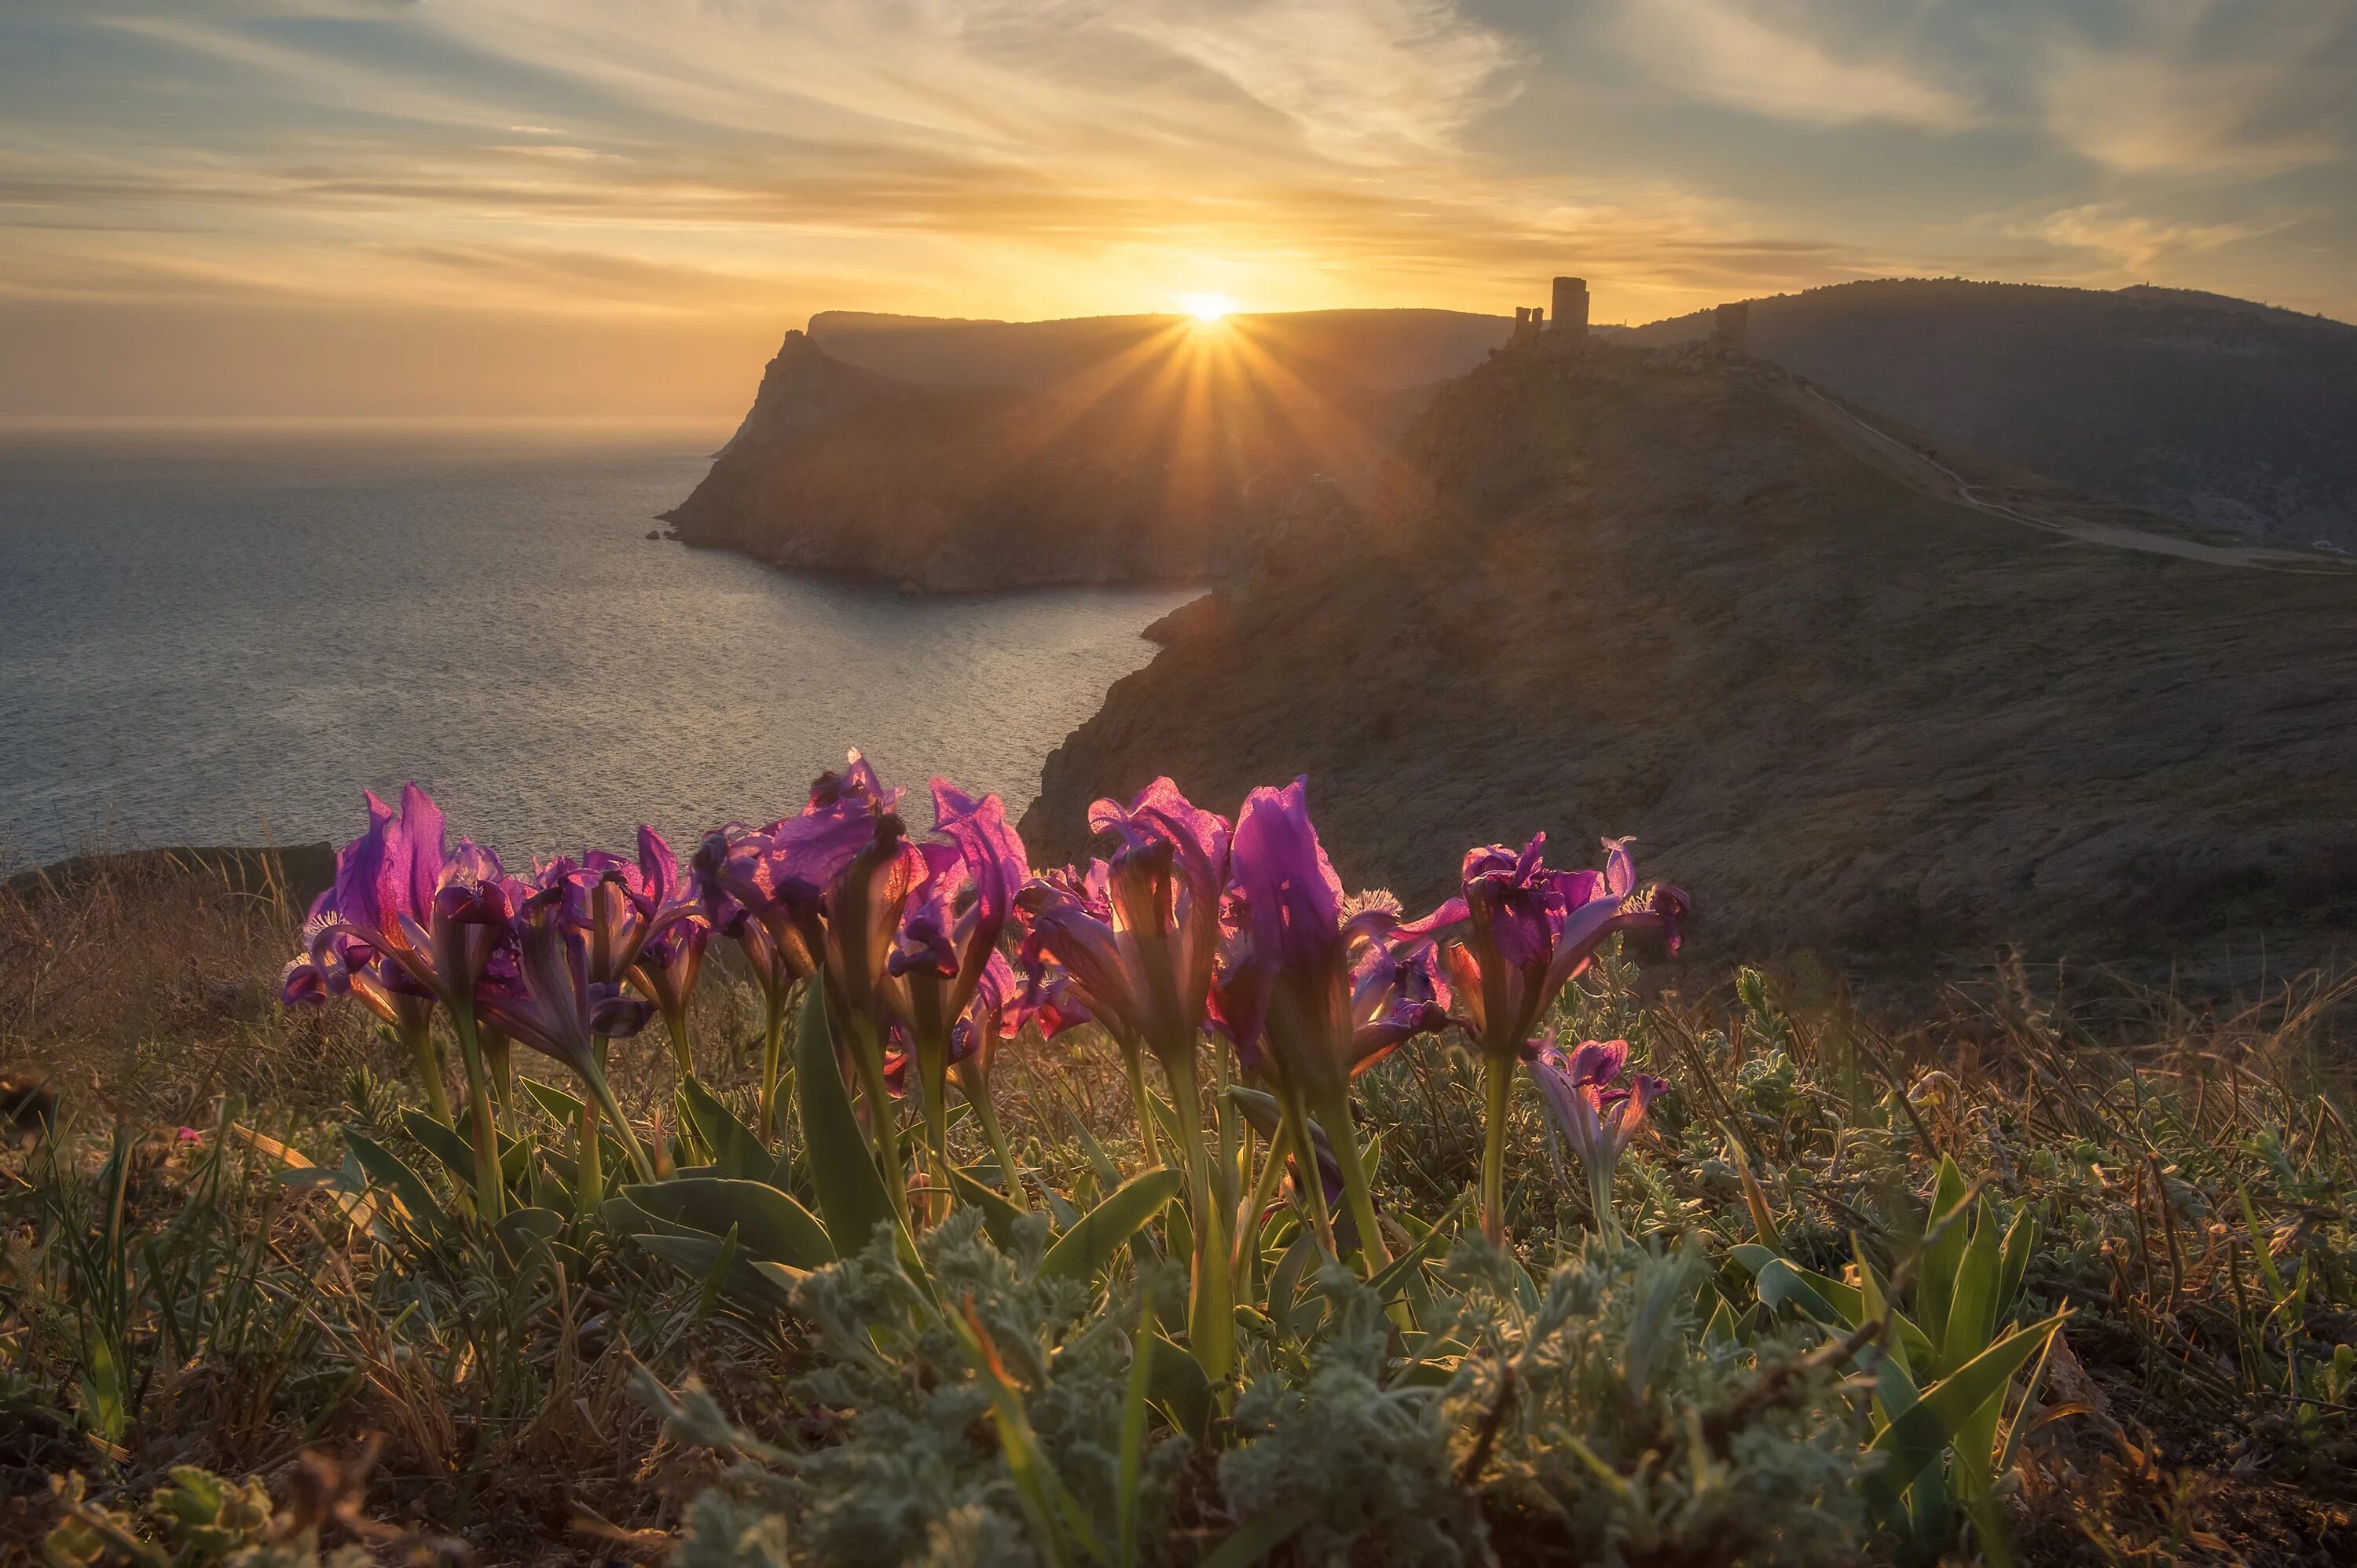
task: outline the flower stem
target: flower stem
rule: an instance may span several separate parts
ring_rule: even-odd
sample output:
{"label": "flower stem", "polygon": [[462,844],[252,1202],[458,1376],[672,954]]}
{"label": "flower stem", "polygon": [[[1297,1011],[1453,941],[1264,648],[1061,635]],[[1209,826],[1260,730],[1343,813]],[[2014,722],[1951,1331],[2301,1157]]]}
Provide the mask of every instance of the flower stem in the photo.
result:
{"label": "flower stem", "polygon": [[622,1145],[638,1180],[642,1183],[651,1183],[655,1178],[652,1165],[643,1147],[620,1108],[603,1072],[593,1064],[591,1071],[584,1075],[597,1105],[602,1110],[606,1122],[612,1128]]}
{"label": "flower stem", "polygon": [[1612,1202],[1612,1168],[1599,1163],[1598,1167],[1587,1170],[1591,1202],[1598,1234],[1609,1242],[1618,1246],[1619,1227]]}
{"label": "flower stem", "polygon": [[583,1101],[578,1125],[578,1144],[576,1152],[576,1211],[585,1219],[595,1215],[603,1199],[602,1148],[598,1127],[598,1108],[594,1097]]}
{"label": "flower stem", "polygon": [[1150,1095],[1144,1072],[1142,1047],[1135,1042],[1125,1041],[1122,1044],[1144,1157],[1144,1166],[1150,1166],[1165,1163],[1159,1148]]}
{"label": "flower stem", "polygon": [[929,1206],[934,1222],[947,1218],[952,1200],[954,1187],[947,1145],[948,1127],[947,1089],[948,1085],[948,1040],[937,1036],[918,1040],[917,1050],[921,1078],[926,1133],[937,1190]]}
{"label": "flower stem", "polygon": [[912,1228],[906,1178],[899,1154],[896,1110],[886,1081],[880,1046],[875,1039],[872,1026],[855,1024],[853,1052],[887,1187],[900,1224]]}
{"label": "flower stem", "polygon": [[[685,1081],[694,1077],[687,1010],[683,1006],[676,1015],[665,1014],[666,1029],[673,1049],[674,1067],[672,1103],[677,1123],[675,1133],[678,1147],[689,1155],[692,1164],[705,1153],[692,1116],[688,1114],[684,1089]],[[664,1151],[658,1150],[659,1165]]]}
{"label": "flower stem", "polygon": [[1028,1210],[1028,1193],[996,1115],[986,1080],[978,1083],[961,1079],[968,1101],[973,1104],[999,1166],[1003,1184],[1010,1201],[1017,1210]]}
{"label": "flower stem", "polygon": [[495,1028],[481,1030],[481,1044],[495,1104],[502,1121],[511,1132],[514,1116],[512,1084],[512,1047],[509,1037]]}
{"label": "flower stem", "polygon": [[784,1014],[784,990],[764,988],[766,1015],[759,1110],[759,1136],[766,1142],[775,1131],[776,1094],[781,1072]]}
{"label": "flower stem", "polygon": [[1337,1256],[1337,1249],[1319,1171],[1314,1155],[1315,1144],[1308,1130],[1308,1119],[1297,1094],[1289,1090],[1280,1094],[1284,1135],[1293,1151],[1299,1152],[1299,1165],[1302,1176],[1301,1186],[1314,1235],[1327,1257]]}
{"label": "flower stem", "polygon": [[1213,1167],[1219,1186],[1219,1197],[1223,1212],[1232,1212],[1237,1205],[1241,1177],[1238,1168],[1240,1155],[1238,1128],[1241,1120],[1230,1093],[1231,1071],[1229,1047],[1216,1043],[1212,1052],[1213,1072],[1213,1103],[1218,1137]]}
{"label": "flower stem", "polygon": [[[1232,1283],[1219,1198],[1201,1128],[1198,1080],[1191,1050],[1176,1058],[1177,1069],[1170,1074],[1178,1112],[1176,1120],[1187,1165],[1194,1244],[1189,1319],[1189,1344],[1198,1362],[1215,1382],[1226,1380],[1235,1361]],[[1166,1069],[1174,1058],[1165,1058]]]}
{"label": "flower stem", "polygon": [[475,1206],[478,1218],[488,1224],[498,1221],[504,1212],[504,1187],[501,1173],[495,1112],[470,997],[464,1004],[450,1008],[468,1079],[475,1162]]}
{"label": "flower stem", "polygon": [[1281,1122],[1268,1143],[1264,1162],[1255,1175],[1252,1187],[1238,1211],[1231,1257],[1232,1275],[1243,1283],[1248,1293],[1256,1290],[1253,1271],[1259,1262],[1254,1250],[1248,1250],[1246,1244],[1258,1233],[1260,1214],[1265,1209],[1282,1176],[1290,1139],[1286,1125]]}
{"label": "flower stem", "polygon": [[1482,1178],[1482,1228],[1485,1238],[1494,1246],[1503,1248],[1505,1241],[1503,1220],[1503,1178],[1504,1149],[1516,1065],[1513,1058],[1487,1052],[1483,1057],[1487,1109]]}
{"label": "flower stem", "polygon": [[1359,1234],[1359,1249],[1366,1275],[1371,1278],[1390,1261],[1377,1222],[1369,1184],[1356,1142],[1347,1088],[1322,1096],[1323,1102],[1317,1108],[1319,1122],[1327,1133],[1338,1164],[1351,1217]]}
{"label": "flower stem", "polygon": [[454,1125],[444,1077],[441,1055],[433,1039],[429,1025],[414,1030],[403,1029],[402,1036],[412,1054],[426,1101],[428,1112],[436,1121],[447,1126]]}

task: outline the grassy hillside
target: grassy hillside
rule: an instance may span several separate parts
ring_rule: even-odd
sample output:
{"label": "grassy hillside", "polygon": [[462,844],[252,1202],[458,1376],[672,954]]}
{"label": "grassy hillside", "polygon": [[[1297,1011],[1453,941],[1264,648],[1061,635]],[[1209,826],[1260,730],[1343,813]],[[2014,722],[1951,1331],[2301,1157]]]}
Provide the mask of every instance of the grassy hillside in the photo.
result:
{"label": "grassy hillside", "polygon": [[2010,940],[2044,958],[2129,959],[2225,983],[2329,957],[2357,921],[2357,649],[2344,633],[2357,609],[2357,574],[2266,572],[2074,542],[1924,493],[1851,427],[1770,367],[1705,361],[1656,369],[1642,348],[1609,348],[1571,364],[1508,353],[1448,390],[1403,445],[1424,484],[1377,512],[1304,511],[1260,568],[1170,620],[1168,647],[1049,758],[1028,830],[1060,856],[1088,799],[1128,791],[1159,770],[1215,799],[1259,779],[1308,773],[1322,822],[1368,878],[1414,898],[1438,892],[1451,867],[1427,845],[1544,829],[1561,844],[1634,832],[1666,876],[1716,889],[1696,950],[1729,956],[1809,947],[1919,976]]}
{"label": "grassy hillside", "polygon": [[[1964,451],[2051,477],[2176,519],[2305,544],[2319,538],[2356,551],[2357,544],[2357,327],[2212,295],[2144,287],[2111,292],[1943,280],[1875,280],[1749,302],[1749,350]],[[1707,313],[1639,328],[1629,339],[1654,346],[1705,333]]]}
{"label": "grassy hillside", "polygon": [[[2343,984],[2319,978],[2222,1010],[2123,989],[2093,1010],[2064,1011],[2018,968],[1986,976],[1921,1014],[1877,1016],[1807,979],[1689,971],[1673,994],[1614,960],[1567,994],[1555,1022],[1570,1036],[1617,1036],[1669,1083],[1619,1167],[1617,1244],[1528,1088],[1510,1107],[1507,1210],[1516,1264],[1462,1240],[1424,1263],[1414,1333],[1402,1333],[1344,1270],[1298,1272],[1284,1187],[1245,1313],[1249,1392],[1190,1416],[1187,1382],[1132,1380],[1142,1300],[1186,1288],[1180,1218],[1149,1226],[1100,1283],[1038,1283],[1038,1241],[955,1217],[920,1237],[924,1275],[881,1251],[796,1277],[783,1294],[683,1239],[667,1251],[586,1219],[522,1254],[465,1220],[463,1184],[436,1162],[401,1053],[346,1011],[284,1013],[272,995],[294,912],[196,866],[153,863],[79,883],[70,899],[0,898],[0,1058],[34,1067],[61,1091],[52,1133],[26,1106],[0,1157],[0,1564],[126,1563],[156,1568],[369,1562],[664,1562],[844,1565],[917,1560],[1043,1563],[1078,1530],[1142,1563],[1923,1562],[1871,1516],[1865,1379],[1844,1374],[1879,1342],[1840,1318],[1841,1276],[1867,1267],[1916,1317],[1949,1234],[1964,1277],[1995,1234],[1924,1227],[1956,1189],[2033,1238],[2006,1322],[2066,1321],[2043,1358],[2015,1374],[1982,1441],[2003,1450],[1999,1502],[1921,1512],[1943,1560],[2078,1563],[2340,1562],[2354,1548],[2357,1285]],[[1152,1160],[1138,1144],[1117,1050],[1086,1032],[1009,1044],[995,1091],[1039,1203],[1083,1205]],[[1358,1080],[1379,1206],[1404,1249],[1476,1180],[1483,1128],[1463,1039],[1419,1040]],[[697,1072],[729,1115],[751,1114],[760,1001],[732,964],[696,994]],[[645,1138],[682,1137],[662,1048],[618,1042],[614,1077]],[[958,1294],[996,1354],[968,1359],[907,1278]],[[539,1170],[572,1169],[565,1133],[526,1096],[513,1123]],[[361,1143],[425,1176],[414,1192],[353,1176]],[[818,1157],[797,1119],[758,1152],[801,1170]],[[957,1159],[992,1181],[989,1148],[969,1118],[951,1129]],[[1044,1472],[1073,1511],[1026,1511]],[[524,1074],[561,1083],[556,1065],[519,1052]],[[1184,1301],[1163,1295],[1161,1333],[1177,1334]]]}

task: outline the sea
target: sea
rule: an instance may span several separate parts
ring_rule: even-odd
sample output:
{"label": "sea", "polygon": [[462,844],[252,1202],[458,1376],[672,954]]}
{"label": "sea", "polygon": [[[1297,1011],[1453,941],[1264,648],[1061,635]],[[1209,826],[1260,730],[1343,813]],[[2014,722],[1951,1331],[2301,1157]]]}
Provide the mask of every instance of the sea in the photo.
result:
{"label": "sea", "polygon": [[705,473],[725,425],[368,424],[0,429],[0,865],[12,870],[91,850],[344,841],[365,826],[363,788],[388,793],[414,779],[444,806],[451,832],[490,844],[509,859],[630,843],[640,822],[654,823],[684,854],[705,826],[798,811],[813,777],[859,746],[908,799],[912,827],[930,825],[925,781],[938,774],[1024,809],[1046,756],[1094,711],[1108,685],[1152,657],[1141,629],[1189,596],[1184,589],[1035,591],[932,599],[785,573],[740,556],[646,537]]}

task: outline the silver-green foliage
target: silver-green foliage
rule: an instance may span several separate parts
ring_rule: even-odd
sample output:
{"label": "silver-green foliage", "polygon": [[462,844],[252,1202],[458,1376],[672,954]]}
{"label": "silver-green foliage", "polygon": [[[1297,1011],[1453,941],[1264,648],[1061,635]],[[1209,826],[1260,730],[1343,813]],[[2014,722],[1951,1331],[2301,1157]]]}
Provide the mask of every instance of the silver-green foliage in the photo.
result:
{"label": "silver-green foliage", "polygon": [[1448,1391],[1452,1427],[1474,1434],[1495,1418],[1495,1451],[1483,1488],[1494,1529],[1537,1532],[1572,1561],[1662,1561],[1799,1564],[1854,1561],[1867,1531],[1858,1493],[1860,1426],[1829,1370],[1783,1375],[1807,1348],[1809,1337],[1766,1337],[1749,1345],[1706,1330],[1701,1313],[1717,1301],[1699,1251],[1590,1241],[1536,1288],[1513,1262],[1473,1243],[1460,1249],[1448,1271],[1461,1303],[1454,1337],[1472,1348]]}
{"label": "silver-green foliage", "polygon": [[1299,1539],[1304,1561],[1435,1565],[1481,1562],[1480,1514],[1452,1475],[1450,1431],[1439,1388],[1384,1385],[1389,1326],[1377,1294],[1340,1265],[1328,1265],[1318,1281],[1328,1301],[1327,1330],[1313,1349],[1306,1380],[1275,1374],[1257,1380],[1237,1402],[1233,1427],[1242,1442],[1221,1457],[1217,1473],[1230,1511],[1243,1520],[1293,1509],[1306,1516]]}
{"label": "silver-green foliage", "polygon": [[[1021,1254],[1038,1255],[1046,1217],[1028,1215],[1013,1258],[992,1244],[974,1208],[961,1208],[919,1243],[931,1296],[909,1273],[887,1232],[862,1254],[813,1273],[795,1288],[795,1312],[813,1330],[817,1364],[795,1386],[805,1404],[849,1413],[841,1441],[797,1453],[762,1444],[729,1427],[709,1398],[692,1389],[669,1410],[678,1434],[739,1455],[740,1462],[693,1508],[683,1561],[693,1568],[766,1568],[917,1563],[1024,1565],[1055,1561],[1056,1550],[1028,1509],[992,1422],[993,1394],[949,1316],[981,1332],[1006,1381],[1017,1388],[1040,1458],[1098,1541],[1115,1540],[1121,1502],[1120,1430],[1133,1353],[1123,1310],[1094,1314],[1088,1286],[1020,1266]],[[1187,1443],[1167,1436],[1149,1452],[1140,1477],[1138,1508],[1151,1536]]]}

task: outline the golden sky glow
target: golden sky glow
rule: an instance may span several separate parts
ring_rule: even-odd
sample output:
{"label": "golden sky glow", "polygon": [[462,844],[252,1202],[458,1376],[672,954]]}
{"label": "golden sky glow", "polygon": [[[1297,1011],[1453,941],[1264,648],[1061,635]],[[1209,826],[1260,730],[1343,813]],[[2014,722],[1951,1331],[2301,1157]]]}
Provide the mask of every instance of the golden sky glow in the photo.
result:
{"label": "golden sky glow", "polygon": [[825,307],[1010,317],[1196,310],[1196,296],[1223,295],[1239,311],[1423,304],[1506,314],[1562,270],[1590,278],[1596,320],[1644,320],[1725,299],[1893,273],[2204,287],[2351,318],[2357,304],[2357,0],[10,0],[0,11],[0,413],[736,413],[782,329]]}

